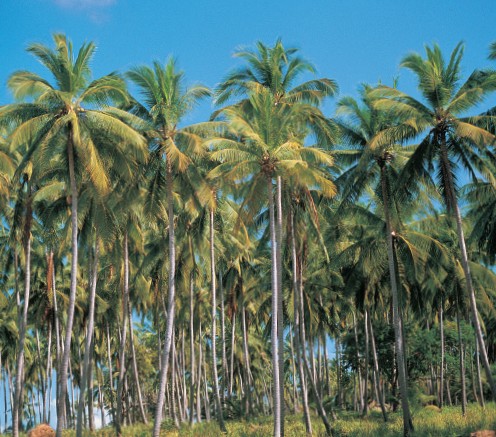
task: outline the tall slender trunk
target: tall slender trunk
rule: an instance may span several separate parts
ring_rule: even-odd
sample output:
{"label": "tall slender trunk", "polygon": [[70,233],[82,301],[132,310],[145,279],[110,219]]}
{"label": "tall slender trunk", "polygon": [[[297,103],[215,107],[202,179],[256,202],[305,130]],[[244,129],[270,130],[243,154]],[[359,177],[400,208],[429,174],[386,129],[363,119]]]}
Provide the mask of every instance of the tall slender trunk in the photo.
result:
{"label": "tall slender trunk", "polygon": [[45,376],[43,366],[43,361],[41,355],[41,351],[39,335],[39,330],[35,329],[37,352],[38,363],[39,371],[39,378],[41,387],[41,391],[42,399],[40,403],[40,397],[39,399],[40,393],[39,389],[37,394],[38,398],[38,408],[42,407],[42,414],[40,414],[40,422],[46,422],[46,404],[45,402],[47,389],[46,387],[47,381],[45,380]]}
{"label": "tall slender trunk", "polygon": [[[91,272],[91,282],[89,300],[89,311],[85,345],[84,360],[80,387],[76,429],[76,437],[82,437],[83,421],[83,415],[85,391],[88,379],[89,368],[91,356],[91,345],[93,337],[95,304],[98,273],[99,247],[98,235],[95,238],[95,245],[93,259],[93,264]],[[92,402],[92,393],[89,393],[88,402]]]}
{"label": "tall slender trunk", "polygon": [[31,278],[31,236],[32,214],[32,207],[31,188],[28,186],[28,196],[25,213],[25,221],[22,234],[25,257],[25,278],[24,297],[22,311],[18,310],[20,314],[19,333],[18,352],[16,365],[15,388],[14,401],[12,411],[12,433],[13,437],[18,437],[19,433],[19,425],[22,420],[22,415],[24,367],[25,344],[30,294]]}
{"label": "tall slender trunk", "polygon": [[365,311],[364,317],[365,341],[365,353],[364,374],[364,378],[363,401],[363,411],[362,409],[364,415],[368,415],[368,391],[369,373],[368,368],[369,370],[369,334],[368,311]]}
{"label": "tall slender trunk", "polygon": [[57,424],[56,437],[62,437],[62,431],[64,423],[64,409],[67,393],[67,388],[68,370],[75,308],[77,285],[78,261],[78,192],[75,175],[73,133],[73,126],[69,124],[69,130],[67,150],[71,196],[71,250],[72,254],[71,265],[70,288],[70,293],[67,314],[67,319],[64,346],[63,355],[59,368],[57,377],[59,389],[59,397],[57,400]]}
{"label": "tall slender trunk", "polygon": [[408,390],[407,375],[405,365],[405,357],[403,348],[402,333],[399,310],[399,297],[397,281],[397,275],[394,254],[393,232],[391,224],[389,205],[389,196],[387,184],[386,164],[382,163],[380,167],[381,173],[381,184],[384,214],[385,218],[388,260],[392,295],[393,319],[393,323],[395,334],[396,355],[397,359],[398,375],[403,417],[403,431],[404,437],[408,437],[410,432],[414,430],[408,400]]}
{"label": "tall slender trunk", "polygon": [[380,377],[379,366],[374,334],[373,327],[368,307],[366,308],[367,318],[369,329],[370,340],[372,351],[374,367],[374,381],[376,396],[380,404],[381,410],[383,416],[384,422],[387,422],[387,415],[385,407],[384,400],[383,396],[381,396],[380,383],[379,385]]}
{"label": "tall slender trunk", "polygon": [[480,399],[479,397],[481,407],[485,410],[485,404],[483,387],[482,382],[480,369],[479,346],[478,342],[476,337],[475,345],[476,349],[475,351],[476,365],[476,370],[479,389],[480,395]]}
{"label": "tall slender trunk", "polygon": [[[242,322],[243,349],[244,365],[244,380],[246,385],[246,389],[244,390],[245,398],[245,416],[247,417],[251,415],[252,409],[252,402],[251,385],[252,381],[250,377],[250,358],[248,344],[247,326],[246,319],[246,314],[245,303],[243,302],[241,310]],[[242,291],[242,282],[241,277],[239,280],[241,285],[240,286]]]}
{"label": "tall slender trunk", "polygon": [[197,419],[198,423],[202,423],[201,404],[201,392],[202,370],[203,352],[202,329],[201,318],[199,324],[199,342],[198,340],[199,348],[199,354],[197,374],[197,384],[196,390],[197,388],[196,401],[196,407]]}
{"label": "tall slender trunk", "polygon": [[175,301],[175,276],[176,272],[175,247],[174,213],[173,202],[173,178],[171,164],[167,161],[167,197],[168,209],[169,231],[169,265],[167,321],[163,352],[162,353],[162,366],[160,372],[160,385],[153,431],[153,437],[159,437],[160,431],[160,427],[162,420],[162,413],[165,397],[165,388],[167,381],[167,375],[169,363],[169,358],[174,331]]}
{"label": "tall slender trunk", "polygon": [[465,366],[464,355],[464,346],[462,336],[461,326],[460,319],[458,298],[457,297],[456,310],[456,317],[458,337],[459,351],[460,378],[461,384],[461,399],[462,415],[465,416],[466,414],[467,403],[466,386]]}
{"label": "tall slender trunk", "polygon": [[279,348],[278,325],[279,312],[278,299],[278,295],[277,246],[276,228],[274,208],[274,202],[272,176],[267,175],[267,183],[269,206],[269,219],[271,250],[271,267],[272,304],[271,347],[272,351],[273,381],[273,412],[274,420],[273,437],[281,437],[281,399],[279,361]]}
{"label": "tall slender trunk", "polygon": [[[367,414],[366,410],[364,397],[364,393],[362,389],[362,383],[363,385],[361,370],[361,364],[359,354],[360,349],[358,339],[357,324],[355,312],[352,312],[353,320],[353,328],[355,344],[356,352],[355,356],[357,363],[358,390],[360,397],[360,402],[359,413],[365,415]],[[366,318],[365,321],[366,324]],[[356,389],[355,392],[356,394]]]}
{"label": "tall slender trunk", "polygon": [[299,298],[300,294],[299,287],[300,280],[299,279],[299,267],[296,248],[296,244],[294,216],[294,211],[292,208],[290,219],[291,245],[293,284],[294,336],[296,355],[301,391],[301,397],[303,409],[305,427],[307,435],[312,435],[312,427],[308,402],[308,394],[302,359],[301,354],[306,352],[300,346],[301,333],[300,324],[300,307]]}
{"label": "tall slender trunk", "polygon": [[445,357],[445,349],[444,326],[444,321],[443,302],[442,298],[439,307],[439,320],[441,343],[441,360],[440,371],[439,394],[439,407],[443,409],[444,401],[444,379]]}
{"label": "tall slender trunk", "polygon": [[109,375],[109,389],[111,394],[110,399],[110,409],[112,417],[112,421],[115,423],[116,421],[114,405],[114,398],[116,391],[114,386],[113,369],[111,352],[110,333],[109,324],[107,319],[105,323],[106,325],[107,351],[107,355]]}
{"label": "tall slender trunk", "polygon": [[[299,293],[299,300],[300,308],[299,306],[300,318],[300,342],[301,344],[303,364],[307,373],[317,405],[317,409],[326,429],[326,433],[329,437],[333,437],[333,431],[324,409],[314,377],[308,363],[306,355],[306,342],[305,323],[303,299],[302,273],[300,270]],[[313,348],[310,348],[310,354],[313,355]]]}
{"label": "tall slender trunk", "polygon": [[195,359],[194,336],[194,292],[193,271],[190,274],[190,318],[189,322],[190,340],[190,391],[189,418],[190,424],[194,424],[194,406],[195,384]]}
{"label": "tall slender trunk", "polygon": [[234,351],[235,343],[236,321],[236,313],[233,313],[232,317],[231,328],[231,342],[230,365],[230,372],[229,383],[228,394],[229,398],[232,398],[233,393],[234,377]]}
{"label": "tall slender trunk", "polygon": [[277,305],[278,309],[277,316],[277,328],[278,344],[279,376],[280,402],[279,406],[280,410],[280,418],[281,436],[284,436],[284,418],[285,414],[284,387],[284,334],[283,317],[284,319],[283,308],[282,279],[282,252],[281,248],[282,242],[282,181],[281,176],[277,176],[276,181],[276,209],[277,213],[276,218],[276,249],[277,271]]}
{"label": "tall slender trunk", "polygon": [[51,370],[52,358],[51,354],[52,338],[52,327],[51,320],[49,320],[48,324],[47,355],[47,360],[46,364],[45,377],[47,382],[46,387],[46,392],[44,393],[44,414],[43,421],[49,424],[49,413],[50,407],[47,412],[45,407],[50,405],[50,398],[52,379],[51,374],[52,374]]}
{"label": "tall slender trunk", "polygon": [[124,382],[126,370],[125,360],[128,318],[129,283],[129,264],[128,241],[128,235],[127,230],[125,230],[123,243],[124,259],[124,274],[122,312],[122,330],[119,354],[119,373],[117,389],[117,402],[115,426],[118,437],[120,437],[122,432],[122,425],[123,419],[122,414],[123,408]]}
{"label": "tall slender trunk", "polygon": [[144,424],[148,424],[148,420],[144,408],[141,390],[136,355],[134,340],[134,333],[132,317],[131,304],[129,298],[127,304],[128,317],[130,340],[131,354],[133,370],[133,376],[134,378],[138,403],[141,419]]}
{"label": "tall slender trunk", "polygon": [[219,273],[219,286],[221,309],[221,331],[222,353],[222,375],[221,396],[222,400],[223,408],[225,407],[225,402],[227,378],[228,371],[227,360],[226,340],[225,323],[225,311],[224,294],[223,279],[222,270]]}
{"label": "tall slender trunk", "polygon": [[211,305],[212,329],[211,336],[212,358],[212,367],[214,390],[216,413],[220,428],[223,433],[227,432],[224,424],[222,407],[220,398],[218,376],[217,365],[216,342],[216,326],[217,310],[216,287],[215,251],[215,239],[214,216],[214,209],[210,208],[209,214],[210,222],[210,253],[211,287]]}
{"label": "tall slender trunk", "polygon": [[496,383],[492,375],[481,327],[479,320],[476,300],[469,263],[464,234],[462,223],[462,219],[454,186],[450,163],[446,144],[446,140],[444,136],[441,137],[441,168],[446,187],[448,191],[448,198],[451,204],[447,208],[455,215],[459,247],[461,252],[461,261],[466,281],[466,285],[467,293],[469,297],[472,321],[477,337],[479,345],[480,355],[491,390],[493,401],[496,401]]}

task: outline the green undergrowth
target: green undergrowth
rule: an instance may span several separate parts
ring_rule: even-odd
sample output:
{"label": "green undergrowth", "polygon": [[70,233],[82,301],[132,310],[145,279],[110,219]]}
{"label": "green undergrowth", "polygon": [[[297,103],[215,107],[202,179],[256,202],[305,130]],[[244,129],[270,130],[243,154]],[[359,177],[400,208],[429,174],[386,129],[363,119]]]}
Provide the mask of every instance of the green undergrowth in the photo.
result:
{"label": "green undergrowth", "polygon": [[[462,417],[460,407],[447,407],[441,412],[434,407],[415,409],[413,419],[416,431],[410,435],[414,437],[469,437],[470,433],[479,430],[496,430],[496,404],[490,402],[483,411],[476,403],[469,405],[466,417]],[[373,411],[367,418],[363,418],[352,412],[339,412],[337,420],[332,422],[335,437],[397,437],[402,435],[402,419],[401,412],[389,414],[389,422],[383,423],[380,413]],[[239,421],[226,421],[227,436],[238,437],[268,437],[272,435],[272,417],[259,417],[254,419]],[[172,422],[166,421],[162,427],[161,436],[174,437],[214,437],[222,435],[216,422],[205,422],[191,426],[185,424],[179,430],[175,428]],[[286,416],[285,427],[285,437],[300,437],[305,436],[305,430],[301,415]],[[147,437],[152,435],[152,424],[147,426],[141,424],[123,428],[123,437]],[[316,416],[312,416],[313,436],[320,437],[326,435],[321,420]],[[84,432],[83,437],[115,437],[115,431],[109,427],[92,433]],[[63,437],[75,437],[75,431],[65,431]]]}

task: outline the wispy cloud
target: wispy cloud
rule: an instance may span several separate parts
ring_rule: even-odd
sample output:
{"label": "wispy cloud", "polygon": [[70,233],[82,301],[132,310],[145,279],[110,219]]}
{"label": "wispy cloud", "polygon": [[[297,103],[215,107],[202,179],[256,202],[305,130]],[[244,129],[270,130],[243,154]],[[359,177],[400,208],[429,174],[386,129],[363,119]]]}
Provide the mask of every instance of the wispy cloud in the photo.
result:
{"label": "wispy cloud", "polygon": [[112,5],[116,4],[117,0],[52,0],[56,5],[64,9],[69,10],[86,13],[91,20],[95,22],[100,23],[106,21],[108,18],[106,11]]}
{"label": "wispy cloud", "polygon": [[54,0],[55,3],[60,6],[65,8],[76,9],[100,9],[105,8],[112,5],[116,3],[116,0]]}

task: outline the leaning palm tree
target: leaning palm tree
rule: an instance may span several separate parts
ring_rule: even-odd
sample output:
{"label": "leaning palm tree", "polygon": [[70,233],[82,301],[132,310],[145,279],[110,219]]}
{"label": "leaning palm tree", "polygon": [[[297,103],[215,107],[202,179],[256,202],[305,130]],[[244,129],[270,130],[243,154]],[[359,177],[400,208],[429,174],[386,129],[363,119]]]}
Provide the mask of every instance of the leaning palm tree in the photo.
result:
{"label": "leaning palm tree", "polygon": [[94,43],[84,43],[76,55],[71,43],[63,34],[55,34],[53,38],[55,43],[55,50],[41,44],[32,44],[26,49],[45,66],[53,76],[54,84],[32,72],[20,71],[13,73],[9,79],[8,84],[16,99],[32,99],[27,103],[16,103],[3,107],[0,111],[0,123],[15,124],[16,128],[12,134],[12,147],[16,148],[27,143],[29,147],[20,166],[21,170],[29,162],[34,162],[38,165],[57,165],[67,169],[66,178],[69,188],[71,207],[71,269],[70,292],[63,357],[58,369],[57,437],[62,435],[65,400],[67,389],[67,374],[70,352],[76,297],[78,262],[78,187],[86,177],[102,192],[108,189],[109,182],[105,167],[105,160],[120,159],[123,163],[133,158],[143,157],[146,151],[146,144],[142,136],[107,110],[109,102],[126,100],[127,96],[124,81],[114,73],[90,82],[91,72],[89,65],[95,50]]}
{"label": "leaning palm tree", "polygon": [[382,86],[378,88],[377,95],[383,97],[378,100],[378,108],[396,111],[408,118],[406,122],[386,132],[386,136],[397,132],[425,135],[402,172],[407,186],[422,179],[429,179],[431,174],[435,171],[438,186],[448,211],[455,220],[461,254],[461,261],[466,282],[466,288],[470,303],[472,321],[476,332],[480,351],[487,378],[490,383],[494,401],[496,398],[496,385],[492,376],[481,328],[465,241],[456,183],[456,158],[475,180],[478,171],[483,174],[487,171],[482,158],[487,151],[487,146],[496,143],[496,136],[486,129],[494,125],[495,117],[490,115],[483,115],[472,117],[462,116],[469,110],[482,102],[496,87],[496,74],[490,71],[476,70],[462,84],[460,66],[463,54],[463,46],[460,42],[452,52],[447,64],[438,45],[426,48],[426,59],[414,52],[404,58],[401,65],[414,73],[418,81],[418,87],[424,103],[394,88]]}
{"label": "leaning palm tree", "polygon": [[168,218],[169,254],[167,324],[162,355],[162,367],[160,371],[160,385],[155,418],[153,436],[158,437],[162,418],[162,410],[165,399],[165,390],[174,326],[176,269],[174,211],[174,180],[177,174],[186,174],[192,165],[191,156],[200,153],[203,142],[192,128],[183,128],[179,126],[185,115],[203,98],[208,97],[210,93],[207,87],[199,85],[188,88],[184,87],[184,73],[177,70],[175,60],[171,57],[164,67],[158,62],[154,62],[153,68],[146,66],[135,67],[127,73],[127,77],[137,85],[143,97],[143,104],[135,102],[134,111],[147,122],[146,134],[150,138],[153,156],[165,162],[165,175],[163,163],[157,163],[155,173],[152,178],[150,193],[161,201],[159,193],[165,192],[167,199],[166,209]]}

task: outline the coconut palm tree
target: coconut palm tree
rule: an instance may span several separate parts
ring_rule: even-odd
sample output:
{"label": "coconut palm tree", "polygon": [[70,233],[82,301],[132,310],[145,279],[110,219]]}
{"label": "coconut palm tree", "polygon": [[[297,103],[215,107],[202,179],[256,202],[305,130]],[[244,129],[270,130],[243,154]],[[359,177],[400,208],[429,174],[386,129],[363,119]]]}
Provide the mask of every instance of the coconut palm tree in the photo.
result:
{"label": "coconut palm tree", "polygon": [[133,156],[142,156],[145,152],[145,141],[136,131],[106,111],[106,105],[115,100],[127,99],[124,81],[114,73],[90,82],[91,71],[89,65],[95,50],[94,43],[84,43],[76,54],[71,43],[63,34],[54,34],[55,50],[41,44],[31,44],[27,50],[43,64],[53,76],[54,84],[34,73],[23,71],[14,72],[7,82],[16,99],[31,98],[32,102],[7,105],[0,110],[1,123],[13,123],[17,126],[12,135],[12,148],[29,143],[29,148],[20,165],[21,170],[29,161],[47,164],[57,162],[66,166],[71,205],[71,280],[64,353],[57,372],[59,391],[57,411],[57,436],[61,436],[63,425],[63,414],[67,385],[67,376],[76,296],[78,261],[78,188],[83,177],[88,177],[98,190],[105,191],[108,187],[108,179],[105,169],[104,160],[110,154],[129,159]]}
{"label": "coconut palm tree", "polygon": [[153,433],[154,437],[158,437],[162,418],[162,410],[165,398],[165,388],[169,363],[172,338],[174,330],[176,257],[175,252],[176,248],[174,222],[174,178],[178,174],[187,172],[192,163],[191,156],[200,153],[203,144],[201,139],[192,128],[183,128],[179,125],[186,114],[202,99],[210,95],[208,88],[199,85],[188,88],[184,86],[184,73],[177,70],[175,60],[171,57],[164,67],[158,62],[154,62],[153,68],[146,66],[135,67],[127,73],[127,77],[137,86],[143,97],[143,103],[135,103],[134,112],[142,117],[147,123],[147,135],[150,139],[153,155],[165,162],[165,172],[162,164],[157,165],[158,171],[154,176],[151,194],[155,196],[161,191],[165,193],[167,200],[166,212],[168,217],[169,245],[168,297],[167,316],[167,322],[160,375],[160,385]]}
{"label": "coconut palm tree", "polygon": [[[265,203],[260,193],[266,193],[269,209],[269,221],[272,273],[272,342],[274,414],[274,435],[280,436],[281,431],[281,395],[279,365],[278,317],[281,317],[278,291],[281,278],[278,269],[274,190],[274,178],[278,181],[278,204],[280,204],[282,179],[299,176],[300,182],[319,187],[325,195],[334,195],[334,186],[325,173],[332,165],[332,156],[317,148],[304,146],[303,142],[309,120],[315,112],[312,106],[305,104],[278,104],[275,96],[267,88],[259,87],[247,100],[237,105],[225,108],[219,114],[227,120],[229,131],[225,138],[217,138],[210,140],[213,148],[212,158],[221,162],[210,174],[213,178],[220,177],[235,182],[245,182],[249,178],[247,192],[240,208],[250,217],[261,210]],[[282,232],[278,225],[278,236]]]}
{"label": "coconut palm tree", "polygon": [[425,102],[416,99],[394,88],[382,86],[378,88],[376,96],[381,96],[376,106],[386,110],[392,110],[406,117],[407,121],[385,133],[385,137],[399,132],[422,135],[422,139],[403,170],[403,179],[408,187],[422,179],[430,179],[429,174],[435,173],[439,189],[449,213],[455,220],[461,254],[461,258],[470,304],[472,321],[476,331],[482,360],[494,399],[496,400],[496,385],[492,376],[483,338],[466,246],[458,197],[458,189],[456,184],[457,166],[455,159],[459,161],[472,178],[476,178],[477,172],[486,173],[487,169],[482,158],[487,151],[487,147],[495,143],[496,137],[488,130],[494,123],[494,116],[488,115],[465,117],[466,112],[479,104],[496,88],[496,74],[490,71],[476,70],[462,84],[460,64],[463,56],[463,44],[459,43],[453,51],[447,64],[438,45],[431,47],[426,46],[426,59],[416,53],[408,54],[400,64],[414,73],[418,82],[418,88]]}
{"label": "coconut palm tree", "polygon": [[341,129],[344,141],[357,149],[342,152],[342,158],[352,164],[341,177],[338,181],[343,185],[342,200],[342,207],[360,199],[364,194],[365,190],[371,188],[380,190],[382,207],[386,225],[386,238],[390,281],[393,304],[393,323],[395,332],[396,350],[404,426],[404,433],[406,437],[413,428],[408,399],[408,389],[407,372],[405,366],[404,343],[399,312],[399,292],[398,275],[395,258],[394,239],[399,224],[398,217],[392,216],[397,209],[391,202],[392,187],[391,182],[391,172],[394,178],[393,160],[404,163],[407,155],[396,143],[397,139],[390,137],[388,141],[380,142],[376,140],[387,129],[397,125],[401,120],[395,112],[373,108],[373,101],[370,96],[371,87],[366,85],[360,90],[362,105],[350,97],[342,98],[338,104],[338,113],[344,114],[348,117],[337,122]]}

